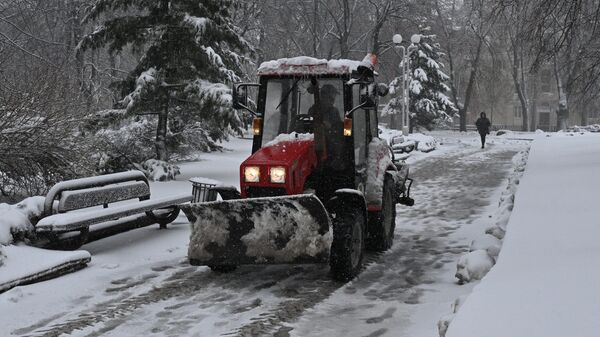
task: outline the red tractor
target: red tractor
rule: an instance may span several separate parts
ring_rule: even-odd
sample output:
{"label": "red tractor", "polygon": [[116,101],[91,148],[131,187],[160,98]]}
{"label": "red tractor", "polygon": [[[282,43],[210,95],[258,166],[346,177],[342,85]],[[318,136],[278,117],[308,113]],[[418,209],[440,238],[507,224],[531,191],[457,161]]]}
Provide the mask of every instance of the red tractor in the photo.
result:
{"label": "red tractor", "polygon": [[[332,276],[338,280],[351,280],[360,270],[365,249],[384,251],[393,245],[397,202],[410,206],[415,202],[409,197],[412,180],[408,176],[408,165],[393,161],[393,154],[386,142],[378,138],[377,97],[387,94],[387,86],[375,83],[374,67],[368,56],[363,62],[344,60],[321,60],[305,57],[299,57],[263,63],[258,70],[259,84],[235,84],[233,91],[234,108],[247,110],[254,114],[252,154],[240,165],[240,189],[220,187],[214,188],[224,200],[192,204],[182,207],[192,225],[188,255],[191,265],[209,265],[214,271],[227,272],[242,264],[329,263]],[[257,87],[256,110],[249,107],[248,92],[251,87]]]}

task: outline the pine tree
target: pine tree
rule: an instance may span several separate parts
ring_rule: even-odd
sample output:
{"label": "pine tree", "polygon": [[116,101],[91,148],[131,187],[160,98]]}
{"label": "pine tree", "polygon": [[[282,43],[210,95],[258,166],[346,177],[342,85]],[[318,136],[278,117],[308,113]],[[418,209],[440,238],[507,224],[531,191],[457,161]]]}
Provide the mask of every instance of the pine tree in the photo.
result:
{"label": "pine tree", "polygon": [[389,116],[391,117],[391,122],[389,127],[393,129],[398,128],[401,117],[402,118],[401,114],[403,101],[404,98],[402,90],[402,77],[396,77],[388,85],[389,89],[389,93],[392,97],[388,102],[383,108],[381,114],[382,117]]}
{"label": "pine tree", "polygon": [[411,112],[411,127],[416,125],[424,127],[430,131],[436,122],[444,121],[449,122],[455,115],[458,111],[452,102],[444,93],[451,91],[448,86],[443,83],[450,78],[440,69],[444,66],[438,61],[442,55],[439,44],[435,42],[436,35],[421,35],[420,42],[412,45],[417,49],[410,53],[410,66],[412,79],[409,86],[409,109]]}
{"label": "pine tree", "polygon": [[[240,119],[231,106],[230,88],[225,83],[240,81],[241,66],[250,47],[236,32],[230,18],[233,0],[158,0],[154,1],[140,0],[98,0],[89,9],[86,17],[87,21],[110,17],[92,33],[85,36],[79,44],[79,50],[107,48],[110,54],[117,54],[130,47],[141,56],[137,65],[129,74],[125,80],[115,83],[120,90],[122,99],[117,106],[123,110],[123,118],[147,119],[154,115],[158,115],[155,146],[157,159],[166,161],[169,157],[167,148],[187,147],[206,148],[208,143],[225,138],[228,130],[241,128]],[[193,144],[181,144],[182,138],[186,139]]]}

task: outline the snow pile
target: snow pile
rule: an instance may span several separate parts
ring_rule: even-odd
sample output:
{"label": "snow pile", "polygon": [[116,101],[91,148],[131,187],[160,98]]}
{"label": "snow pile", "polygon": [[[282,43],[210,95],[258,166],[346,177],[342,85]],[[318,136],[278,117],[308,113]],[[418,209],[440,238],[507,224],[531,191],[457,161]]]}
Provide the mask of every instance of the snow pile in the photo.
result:
{"label": "snow pile", "polygon": [[567,336],[590,337],[598,336],[600,322],[597,317],[600,310],[600,272],[597,267],[600,254],[600,228],[598,224],[597,199],[600,188],[600,180],[594,178],[600,170],[600,136],[589,133],[578,137],[545,137],[536,139],[532,146],[526,171],[521,180],[519,191],[508,226],[501,253],[495,267],[474,290],[453,320],[447,332],[446,337],[494,337],[517,336],[540,337],[562,337]]}
{"label": "snow pile", "polygon": [[385,139],[392,147],[397,152],[408,152],[404,149],[416,148],[418,151],[428,153],[438,148],[440,144],[439,140],[432,136],[419,133],[412,133],[404,136],[401,130],[390,129],[380,126],[381,133],[380,134],[380,138]]}
{"label": "snow pile", "polygon": [[564,130],[560,130],[559,132],[583,133],[589,132],[593,132],[595,133],[600,132],[600,124],[591,124],[593,125],[583,126],[579,126],[575,125],[567,128]]}
{"label": "snow pile", "polygon": [[408,153],[412,151],[417,147],[417,143],[415,141],[411,140],[406,140],[404,136],[394,136],[389,143],[392,149],[395,154]]}
{"label": "snow pile", "polygon": [[[514,204],[516,191],[520,180],[524,172],[527,162],[528,150],[520,152],[513,157],[513,171],[509,177],[506,189],[502,193],[499,203],[498,208],[492,218],[493,224],[485,230],[485,234],[479,238],[472,241],[470,247],[470,252],[463,256],[458,262],[456,276],[461,284],[463,283],[481,279],[491,268],[500,252],[507,225],[509,221]],[[488,258],[484,257],[484,253]]]}
{"label": "snow pile", "polygon": [[510,130],[499,130],[497,131],[496,132],[496,136],[513,136],[514,134],[514,132]]}
{"label": "snow pile", "polygon": [[4,203],[0,204],[0,267],[6,255],[3,252],[3,246],[5,246],[32,236],[34,231],[33,223],[37,222],[43,211],[45,198],[40,196],[36,196],[25,199],[17,204],[11,205]]}
{"label": "snow pile", "polygon": [[0,204],[0,245],[5,245],[15,242],[15,237],[22,238],[28,233],[33,232],[33,223],[37,221],[43,212],[45,198],[40,196],[27,198],[17,204],[9,205],[4,203]]}
{"label": "snow pile", "polygon": [[164,161],[153,159],[149,159],[140,165],[136,165],[136,168],[143,172],[147,176],[149,180],[154,181],[166,181],[175,180],[175,177],[180,174],[180,168],[176,165]]}
{"label": "snow pile", "polygon": [[472,251],[462,256],[457,263],[457,269],[456,276],[461,284],[464,283],[482,279],[491,269],[495,263],[495,261],[488,253],[485,249],[477,249],[479,250]]}
{"label": "snow pile", "polygon": [[366,200],[369,205],[382,205],[383,188],[386,170],[390,167],[394,166],[390,156],[390,154],[387,143],[383,140],[379,138],[373,138],[369,145],[367,162],[368,168],[367,172],[368,172],[365,191],[365,196]]}
{"label": "snow pile", "polygon": [[438,329],[439,337],[445,337],[447,330],[448,329],[450,324],[454,318],[460,307],[464,302],[465,298],[465,296],[461,296],[454,301],[451,306],[451,313],[443,316],[438,322],[437,325]]}
{"label": "snow pile", "polygon": [[301,141],[314,140],[314,134],[310,133],[303,133],[291,132],[293,133],[285,134],[280,134],[275,138],[269,142],[264,145],[263,147],[267,147],[277,145],[283,142]]}
{"label": "snow pile", "polygon": [[416,142],[417,146],[417,150],[424,152],[429,152],[434,150],[438,147],[438,143],[437,139],[431,136],[426,135],[419,133],[413,133],[405,136],[407,140]]}
{"label": "snow pile", "polygon": [[473,240],[471,244],[469,249],[472,253],[474,251],[481,250],[486,251],[489,256],[493,258],[497,258],[501,248],[502,243],[500,239],[494,236],[489,234],[485,234],[485,235]]}
{"label": "snow pile", "polygon": [[513,165],[514,169],[508,180],[507,188],[503,192],[500,199],[499,206],[493,217],[494,221],[494,225],[486,229],[486,233],[493,235],[502,241],[512,211],[514,206],[515,196],[517,189],[526,167],[528,159],[529,150],[518,153],[513,159]]}
{"label": "snow pile", "polygon": [[299,57],[285,58],[264,62],[258,67],[258,75],[287,75],[326,74],[348,74],[357,69],[362,62],[358,61],[341,59],[335,60],[318,59],[306,56],[297,56]]}

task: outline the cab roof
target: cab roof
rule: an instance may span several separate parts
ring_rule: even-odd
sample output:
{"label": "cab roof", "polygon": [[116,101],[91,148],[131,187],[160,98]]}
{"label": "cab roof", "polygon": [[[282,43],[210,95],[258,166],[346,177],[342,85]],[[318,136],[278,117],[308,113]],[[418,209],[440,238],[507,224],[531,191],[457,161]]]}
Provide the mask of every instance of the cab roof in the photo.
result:
{"label": "cab roof", "polygon": [[364,65],[364,62],[352,60],[342,59],[329,60],[323,59],[318,59],[306,56],[298,56],[300,57],[284,58],[265,62],[261,64],[257,71],[257,75],[262,76],[288,76],[293,75],[300,76],[323,75],[349,75],[361,65]]}

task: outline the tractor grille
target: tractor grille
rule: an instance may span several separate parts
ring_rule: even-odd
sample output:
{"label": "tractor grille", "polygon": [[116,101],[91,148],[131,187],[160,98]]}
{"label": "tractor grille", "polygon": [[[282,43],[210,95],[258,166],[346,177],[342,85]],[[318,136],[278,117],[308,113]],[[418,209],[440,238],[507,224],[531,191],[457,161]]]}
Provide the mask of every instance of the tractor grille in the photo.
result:
{"label": "tractor grille", "polygon": [[286,195],[286,192],[284,188],[259,187],[247,187],[247,195],[249,198],[266,197],[281,196]]}

